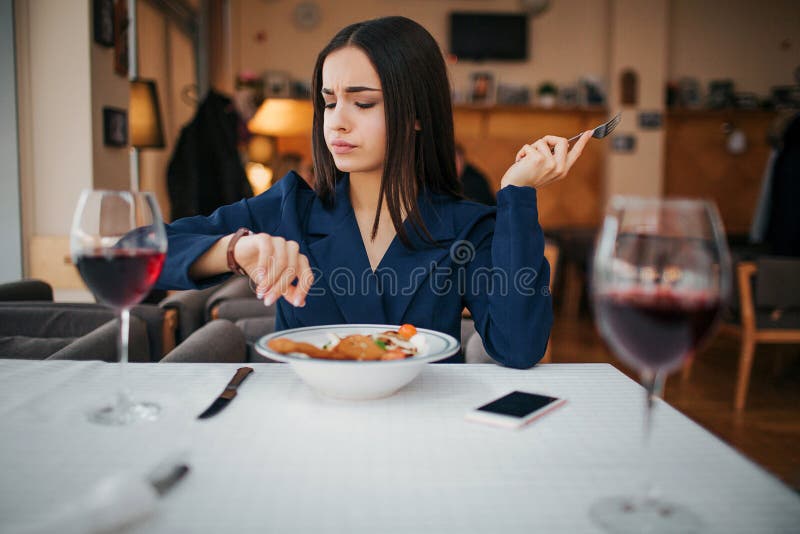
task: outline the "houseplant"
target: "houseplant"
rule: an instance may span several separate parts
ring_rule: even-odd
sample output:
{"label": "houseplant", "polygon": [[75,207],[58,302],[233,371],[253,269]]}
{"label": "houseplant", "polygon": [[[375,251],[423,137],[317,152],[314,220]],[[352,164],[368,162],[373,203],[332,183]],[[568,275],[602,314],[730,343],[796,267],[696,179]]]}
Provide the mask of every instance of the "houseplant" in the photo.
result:
{"label": "houseplant", "polygon": [[539,106],[546,108],[551,108],[556,104],[557,88],[555,84],[549,81],[545,81],[539,85],[537,92],[537,98]]}

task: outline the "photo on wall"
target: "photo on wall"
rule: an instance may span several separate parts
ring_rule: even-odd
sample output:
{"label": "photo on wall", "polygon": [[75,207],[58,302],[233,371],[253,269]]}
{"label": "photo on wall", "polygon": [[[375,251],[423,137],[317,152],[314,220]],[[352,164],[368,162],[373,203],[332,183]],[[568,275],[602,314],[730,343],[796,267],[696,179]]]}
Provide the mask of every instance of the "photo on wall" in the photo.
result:
{"label": "photo on wall", "polygon": [[93,9],[93,26],[94,40],[99,44],[106,47],[114,47],[114,0],[94,0]]}
{"label": "photo on wall", "polygon": [[103,137],[105,146],[116,147],[126,147],[128,143],[128,119],[126,110],[112,107],[103,107]]}

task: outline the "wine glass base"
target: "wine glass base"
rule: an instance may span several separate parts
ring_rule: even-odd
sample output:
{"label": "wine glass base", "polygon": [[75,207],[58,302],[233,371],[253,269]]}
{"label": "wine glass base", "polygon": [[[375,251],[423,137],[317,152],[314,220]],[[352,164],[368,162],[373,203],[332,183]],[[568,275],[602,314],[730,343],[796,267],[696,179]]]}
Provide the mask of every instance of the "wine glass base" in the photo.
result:
{"label": "wine glass base", "polygon": [[89,420],[93,423],[112,426],[119,426],[126,425],[140,421],[153,421],[157,420],[161,411],[161,407],[157,404],[146,402],[139,403],[130,403],[124,406],[116,405],[107,406],[88,414]]}
{"label": "wine glass base", "polygon": [[678,533],[687,534],[700,532],[703,524],[699,516],[684,506],[658,499],[636,499],[629,497],[616,496],[602,499],[594,503],[590,510],[590,516],[593,521],[607,532],[623,534],[659,534]]}

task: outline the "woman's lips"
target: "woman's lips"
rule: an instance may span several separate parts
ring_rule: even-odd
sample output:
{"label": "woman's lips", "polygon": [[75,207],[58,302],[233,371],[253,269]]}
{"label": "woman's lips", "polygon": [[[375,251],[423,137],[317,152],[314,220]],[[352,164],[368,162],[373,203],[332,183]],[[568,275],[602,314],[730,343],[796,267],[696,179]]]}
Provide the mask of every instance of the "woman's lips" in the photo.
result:
{"label": "woman's lips", "polygon": [[350,152],[357,147],[344,141],[335,141],[331,143],[332,151],[336,154],[345,154]]}

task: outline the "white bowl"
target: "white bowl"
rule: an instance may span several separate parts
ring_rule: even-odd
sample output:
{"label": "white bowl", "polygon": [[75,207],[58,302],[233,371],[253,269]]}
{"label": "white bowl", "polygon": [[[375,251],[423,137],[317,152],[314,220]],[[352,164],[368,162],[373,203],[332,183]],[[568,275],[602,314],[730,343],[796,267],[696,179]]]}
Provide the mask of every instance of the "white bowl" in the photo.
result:
{"label": "white bowl", "polygon": [[299,342],[309,342],[321,348],[329,339],[329,332],[342,337],[356,334],[369,335],[400,328],[393,325],[343,324],[300,328],[280,331],[260,338],[255,345],[257,352],[271,359],[289,363],[298,376],[307,384],[323,395],[339,399],[356,400],[374,399],[390,396],[415,378],[426,364],[449,357],[459,351],[459,342],[448,334],[426,329],[417,329],[418,334],[423,334],[425,341],[425,350],[416,355],[402,360],[371,361],[315,359],[299,353],[281,354],[269,348],[268,343],[272,338],[286,337]]}

